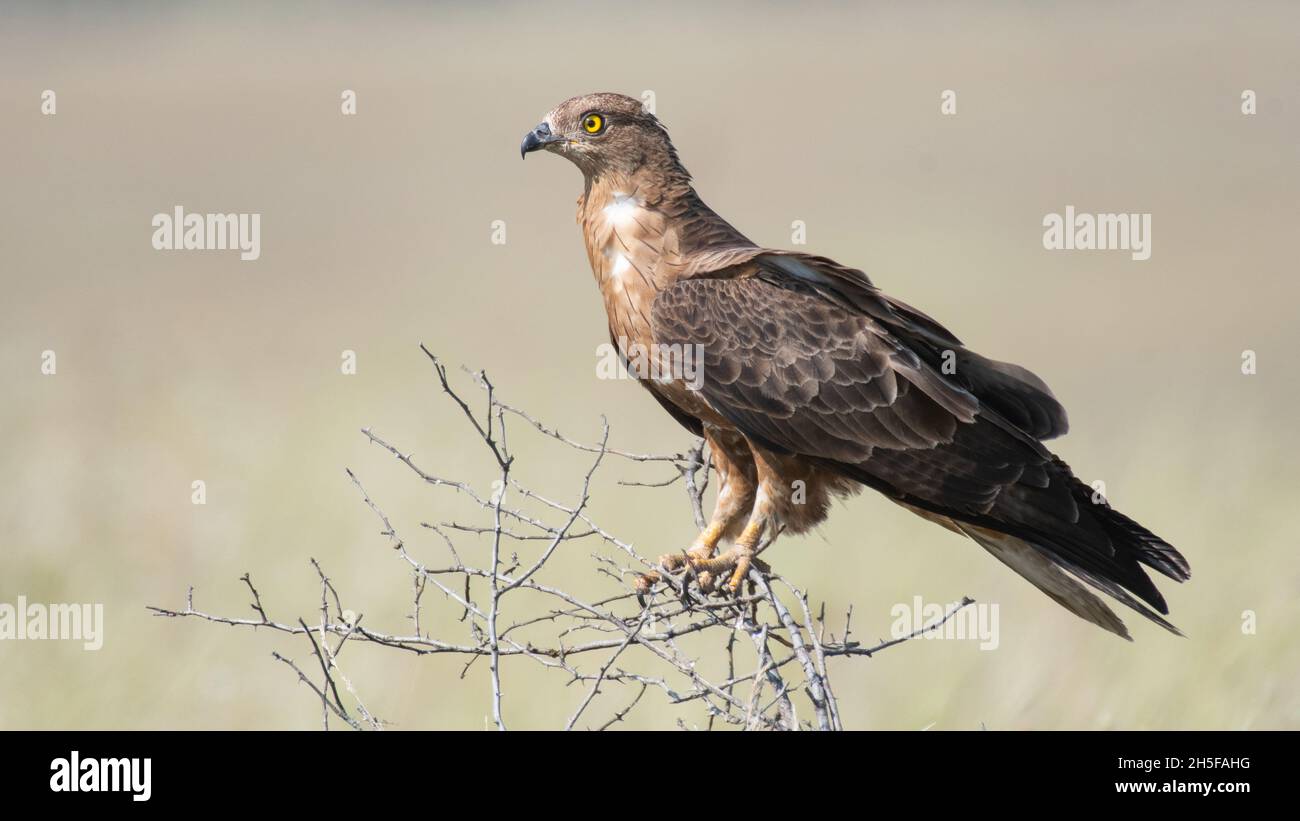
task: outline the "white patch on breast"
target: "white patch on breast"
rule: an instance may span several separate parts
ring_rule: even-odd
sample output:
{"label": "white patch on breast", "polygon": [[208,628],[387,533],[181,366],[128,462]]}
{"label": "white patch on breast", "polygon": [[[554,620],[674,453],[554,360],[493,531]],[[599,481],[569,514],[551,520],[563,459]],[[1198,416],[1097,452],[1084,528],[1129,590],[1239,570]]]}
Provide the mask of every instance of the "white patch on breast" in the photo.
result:
{"label": "white patch on breast", "polygon": [[613,260],[609,272],[616,285],[621,287],[623,278],[632,268],[631,262],[622,248],[622,243],[616,231],[621,228],[629,228],[635,224],[637,214],[642,204],[639,200],[622,192],[613,192],[613,202],[602,209],[602,216],[610,233],[608,243],[604,249],[605,256]]}
{"label": "white patch on breast", "polygon": [[642,203],[634,198],[621,192],[614,192],[614,202],[602,209],[602,213],[607,221],[615,226],[626,225],[634,221],[637,210],[641,207]]}
{"label": "white patch on breast", "polygon": [[612,276],[620,278],[631,268],[631,263],[625,254],[619,252],[615,259],[612,270]]}

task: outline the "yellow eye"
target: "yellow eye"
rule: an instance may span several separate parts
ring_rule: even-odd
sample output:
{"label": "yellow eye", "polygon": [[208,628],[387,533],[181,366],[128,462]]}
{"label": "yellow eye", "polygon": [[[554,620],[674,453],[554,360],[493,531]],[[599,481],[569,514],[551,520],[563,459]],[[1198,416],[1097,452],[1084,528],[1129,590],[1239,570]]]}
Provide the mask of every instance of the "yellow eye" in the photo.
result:
{"label": "yellow eye", "polygon": [[583,121],[582,126],[585,132],[589,134],[595,134],[599,133],[603,130],[605,123],[604,119],[601,115],[592,113],[586,116]]}

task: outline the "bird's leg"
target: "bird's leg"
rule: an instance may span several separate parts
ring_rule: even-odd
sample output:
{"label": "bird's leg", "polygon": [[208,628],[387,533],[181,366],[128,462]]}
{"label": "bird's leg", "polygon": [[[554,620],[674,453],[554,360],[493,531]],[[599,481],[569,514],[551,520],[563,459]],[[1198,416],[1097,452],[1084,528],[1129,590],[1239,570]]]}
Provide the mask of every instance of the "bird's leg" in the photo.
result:
{"label": "bird's leg", "polygon": [[[743,508],[736,503],[735,494],[724,484],[719,493],[718,501],[711,521],[692,543],[691,547],[682,552],[665,554],[658,558],[657,564],[666,571],[675,573],[689,566],[695,568],[701,587],[707,590],[712,589],[713,575],[699,572],[699,567],[713,557],[721,540],[736,529],[743,518]],[[652,570],[638,576],[634,584],[638,594],[646,594],[662,577],[660,573]]]}
{"label": "bird's leg", "polygon": [[[677,572],[688,566],[695,568],[712,559],[720,541],[734,536],[740,531],[754,503],[756,492],[755,466],[747,443],[737,434],[706,427],[705,437],[709,444],[712,464],[718,478],[718,495],[710,522],[685,551],[660,556],[657,563],[667,572]],[[661,580],[660,572],[651,571],[639,576],[634,585],[639,594],[647,593],[655,583]],[[697,576],[702,588],[711,590],[714,578],[712,574],[701,574]]]}
{"label": "bird's leg", "polygon": [[[657,560],[658,566],[673,574],[687,566],[708,560],[714,555],[718,543],[727,529],[727,524],[715,518],[696,538],[689,549],[681,552],[661,555]],[[639,595],[647,593],[653,585],[662,579],[661,573],[652,570],[638,576],[634,585]]]}
{"label": "bird's leg", "polygon": [[684,567],[689,563],[704,561],[712,557],[716,551],[717,545],[727,528],[725,523],[715,519],[696,537],[691,547],[683,552],[666,554],[659,556],[658,563],[661,567],[674,572]]}
{"label": "bird's leg", "polygon": [[747,523],[730,550],[717,557],[700,562],[692,562],[692,566],[701,577],[701,587],[707,590],[713,586],[704,584],[705,577],[714,580],[729,572],[726,587],[733,596],[737,593],[752,567],[756,566],[765,573],[768,567],[756,559],[759,546],[770,525],[777,524],[777,502],[786,486],[778,461],[773,455],[761,449],[751,446],[757,489]]}
{"label": "bird's leg", "polygon": [[745,527],[730,549],[719,556],[701,561],[692,561],[691,565],[701,579],[701,587],[706,590],[713,589],[713,581],[728,573],[727,590],[734,595],[739,591],[751,567],[756,566],[765,572],[768,568],[765,563],[756,559],[757,549],[771,519],[772,505],[766,494],[760,491],[749,520]]}

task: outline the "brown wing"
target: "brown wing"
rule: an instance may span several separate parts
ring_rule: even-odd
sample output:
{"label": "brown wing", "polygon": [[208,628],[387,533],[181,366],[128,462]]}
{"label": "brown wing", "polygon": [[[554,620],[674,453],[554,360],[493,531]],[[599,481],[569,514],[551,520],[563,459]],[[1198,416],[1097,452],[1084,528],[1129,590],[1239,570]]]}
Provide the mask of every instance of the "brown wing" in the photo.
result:
{"label": "brown wing", "polygon": [[985,405],[1028,434],[1040,440],[1047,440],[1065,434],[1069,428],[1067,414],[1044,381],[1021,366],[989,359],[967,349],[958,338],[936,320],[903,302],[880,292],[862,271],[843,266],[827,258],[782,251],[765,251],[753,259],[755,267],[770,276],[799,281],[825,298],[872,317],[906,342],[911,350],[934,368],[940,368],[944,356],[950,351],[955,359],[949,380],[971,392]]}
{"label": "brown wing", "polygon": [[1139,566],[1139,561],[1179,580],[1187,577],[1186,562],[1173,548],[1104,505],[1091,503],[1092,490],[1077,480],[1066,465],[962,385],[944,378],[896,333],[864,311],[825,296],[807,282],[751,263],[713,277],[682,280],[656,297],[652,313],[656,342],[701,345],[704,365],[701,393],[710,405],[756,443],[776,451],[804,456],[920,510],[1024,540],[1052,561],[1169,629],[1175,629],[1141,603],[1167,614],[1162,596]]}

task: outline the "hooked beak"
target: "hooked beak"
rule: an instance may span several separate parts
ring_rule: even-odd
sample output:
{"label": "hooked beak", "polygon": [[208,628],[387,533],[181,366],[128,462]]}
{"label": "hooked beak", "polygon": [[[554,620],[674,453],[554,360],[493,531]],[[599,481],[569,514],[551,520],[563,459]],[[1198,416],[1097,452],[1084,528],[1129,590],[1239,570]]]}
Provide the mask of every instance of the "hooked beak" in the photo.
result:
{"label": "hooked beak", "polygon": [[524,137],[520,147],[521,158],[525,158],[527,153],[542,149],[549,144],[562,141],[562,138],[552,134],[550,126],[544,122],[537,126]]}

